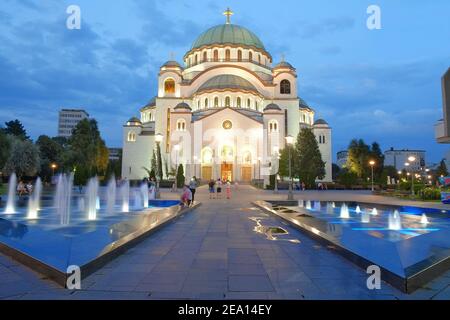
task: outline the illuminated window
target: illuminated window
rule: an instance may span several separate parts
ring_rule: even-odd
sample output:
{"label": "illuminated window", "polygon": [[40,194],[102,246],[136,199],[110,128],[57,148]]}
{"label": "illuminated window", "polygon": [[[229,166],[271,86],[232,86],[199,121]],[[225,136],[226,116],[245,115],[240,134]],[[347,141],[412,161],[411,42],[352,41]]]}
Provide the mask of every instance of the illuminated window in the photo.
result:
{"label": "illuminated window", "polygon": [[219,107],[219,99],[220,98],[216,97],[214,99],[214,107]]}
{"label": "illuminated window", "polygon": [[214,50],[213,57],[213,59],[216,63],[219,59],[219,55],[218,50]]}
{"label": "illuminated window", "polygon": [[280,93],[283,94],[290,94],[291,92],[291,85],[289,81],[287,80],[282,80],[280,84]]}
{"label": "illuminated window", "polygon": [[197,65],[198,63],[198,58],[197,53],[194,58],[194,65]]}
{"label": "illuminated window", "polygon": [[279,132],[278,131],[278,122],[275,120],[271,120],[269,123],[269,133]]}
{"label": "illuminated window", "polygon": [[250,108],[251,106],[251,100],[249,99],[247,99],[247,108]]}
{"label": "illuminated window", "polygon": [[226,49],[225,54],[225,61],[230,61],[231,59],[231,53],[229,49]]}
{"label": "illuminated window", "polygon": [[230,107],[231,105],[231,99],[228,95],[225,99],[225,105],[226,107]]}
{"label": "illuminated window", "polygon": [[128,142],[135,142],[136,140],[136,133],[132,131],[131,130],[128,134],[127,139]]}
{"label": "illuminated window", "polygon": [[176,129],[177,127],[177,131],[186,131],[186,123],[184,119],[179,119],[177,122]]}
{"label": "illuminated window", "polygon": [[209,99],[205,98],[204,107],[207,108],[208,108],[208,100]]}
{"label": "illuminated window", "polygon": [[164,83],[164,92],[167,94],[171,94],[175,93],[175,81],[172,79],[167,79]]}
{"label": "illuminated window", "polygon": [[240,108],[241,108],[241,99],[239,96],[237,99],[237,107]]}
{"label": "illuminated window", "polygon": [[242,51],[240,50],[238,50],[237,54],[237,58],[240,63],[242,60]]}
{"label": "illuminated window", "polygon": [[203,54],[203,61],[206,62],[207,60],[207,54],[206,50]]}
{"label": "illuminated window", "polygon": [[253,61],[253,55],[251,51],[249,51],[249,61]]}

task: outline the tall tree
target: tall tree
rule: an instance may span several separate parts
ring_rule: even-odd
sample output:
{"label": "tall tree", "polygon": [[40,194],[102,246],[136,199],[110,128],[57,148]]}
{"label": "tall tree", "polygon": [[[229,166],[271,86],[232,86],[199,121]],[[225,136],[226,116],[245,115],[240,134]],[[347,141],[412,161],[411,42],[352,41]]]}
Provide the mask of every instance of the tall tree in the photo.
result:
{"label": "tall tree", "polygon": [[45,135],[40,135],[36,142],[36,146],[39,148],[40,156],[41,160],[39,174],[40,172],[41,177],[48,182],[53,172],[51,168],[51,164],[55,164],[59,167],[63,166],[62,165],[62,159],[64,150],[62,145],[53,139]]}
{"label": "tall tree", "polygon": [[445,159],[442,159],[437,169],[436,173],[438,177],[443,176],[448,176],[449,174],[448,169],[444,160]]}
{"label": "tall tree", "polygon": [[8,135],[12,135],[20,139],[21,140],[28,140],[29,138],[23,125],[18,119],[7,122],[5,122],[5,128],[2,129],[3,132]]}
{"label": "tall tree", "polygon": [[357,175],[358,178],[363,178],[368,176],[368,169],[370,158],[370,147],[361,139],[353,139],[350,143],[348,150],[348,154],[347,167],[348,168]]}
{"label": "tall tree", "polygon": [[32,142],[28,140],[23,141],[19,138],[12,136],[9,137],[11,147],[9,156],[7,160],[5,165],[5,169],[6,173],[10,174],[15,172],[19,178],[25,176],[34,176],[38,171],[40,167],[39,149]]}
{"label": "tall tree", "polygon": [[[162,159],[160,143],[157,143],[156,156],[157,163],[156,174],[160,182],[163,178],[163,172]],[[167,175],[168,170],[167,165],[167,161],[165,164],[166,173]]]}
{"label": "tall tree", "polygon": [[95,174],[102,174],[106,171],[109,159],[109,152],[99,132],[96,120],[92,119],[85,119],[80,121],[74,129],[72,135],[69,139],[68,143],[69,149],[67,162],[74,168],[83,167],[83,170],[86,170],[88,176],[92,176]]}
{"label": "tall tree", "polygon": [[311,129],[304,128],[298,134],[296,143],[294,147],[298,156],[298,160],[293,160],[294,171],[301,181],[305,182],[306,186],[310,188],[314,188],[316,179],[323,179],[325,175],[325,162],[323,161],[315,135]]}
{"label": "tall tree", "polygon": [[9,156],[10,152],[10,139],[8,139],[7,135],[4,133],[2,129],[0,129],[0,169],[1,171],[4,167]]}
{"label": "tall tree", "polygon": [[373,142],[371,146],[370,153],[370,157],[369,161],[371,160],[375,161],[374,170],[374,174],[377,179],[380,179],[382,175],[383,171],[384,163],[384,155],[381,149],[379,144],[377,142]]}

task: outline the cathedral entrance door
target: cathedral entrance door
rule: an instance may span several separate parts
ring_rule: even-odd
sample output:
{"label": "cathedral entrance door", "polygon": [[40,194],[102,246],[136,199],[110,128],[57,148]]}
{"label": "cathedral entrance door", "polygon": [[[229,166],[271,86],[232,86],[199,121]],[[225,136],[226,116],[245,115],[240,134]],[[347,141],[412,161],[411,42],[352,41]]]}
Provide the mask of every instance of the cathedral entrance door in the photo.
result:
{"label": "cathedral entrance door", "polygon": [[210,166],[202,166],[202,180],[207,181],[209,182],[212,178],[212,167]]}
{"label": "cathedral entrance door", "polygon": [[221,177],[222,181],[232,181],[233,175],[232,177],[233,170],[233,166],[232,164],[224,163],[221,166]]}
{"label": "cathedral entrance door", "polygon": [[241,168],[241,180],[244,182],[249,182],[251,181],[252,171],[252,167],[248,166]]}

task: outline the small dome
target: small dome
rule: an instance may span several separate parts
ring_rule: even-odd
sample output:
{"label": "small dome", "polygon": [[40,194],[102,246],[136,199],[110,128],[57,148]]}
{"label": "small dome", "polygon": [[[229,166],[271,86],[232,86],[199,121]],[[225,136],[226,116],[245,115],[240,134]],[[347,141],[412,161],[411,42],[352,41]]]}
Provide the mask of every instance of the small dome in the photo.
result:
{"label": "small dome", "polygon": [[327,125],[328,127],[328,123],[323,119],[319,119],[315,121],[314,124],[315,125]]}
{"label": "small dome", "polygon": [[177,68],[183,69],[181,65],[176,61],[172,60],[170,60],[166,62],[160,67],[163,68],[161,67]]}
{"label": "small dome", "polygon": [[133,117],[131,118],[127,121],[127,125],[133,126],[137,126],[142,125],[142,122],[137,117]]}
{"label": "small dome", "polygon": [[146,107],[152,107],[156,106],[156,96],[152,98],[145,106]]}
{"label": "small dome", "polygon": [[268,105],[264,108],[264,111],[268,111],[273,110],[281,111],[281,108],[276,104],[272,103]]}
{"label": "small dome", "polygon": [[241,77],[233,75],[219,75],[210,79],[203,84],[197,91],[198,92],[213,90],[218,90],[233,89],[249,91],[253,92],[258,93],[258,90],[247,80]]}
{"label": "small dome", "polygon": [[174,109],[177,110],[183,109],[192,110],[190,106],[186,103],[184,102],[182,102],[178,104],[177,105]]}
{"label": "small dome", "polygon": [[273,67],[273,69],[283,68],[287,68],[295,70],[295,68],[289,63],[285,61],[282,61],[280,62]]}
{"label": "small dome", "polygon": [[311,111],[313,111],[313,110],[306,101],[299,97],[298,96],[299,102],[299,109],[307,109]]}

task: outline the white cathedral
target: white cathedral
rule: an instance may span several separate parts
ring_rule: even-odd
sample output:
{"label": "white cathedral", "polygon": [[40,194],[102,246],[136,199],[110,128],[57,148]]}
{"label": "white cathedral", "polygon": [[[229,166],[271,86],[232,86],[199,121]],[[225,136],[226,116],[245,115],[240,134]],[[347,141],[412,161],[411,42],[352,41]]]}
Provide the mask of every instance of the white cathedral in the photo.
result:
{"label": "white cathedral", "polygon": [[283,60],[272,67],[272,57],[258,37],[249,29],[230,23],[231,10],[226,10],[226,23],[210,28],[196,39],[191,48],[183,57],[184,66],[172,60],[161,66],[158,78],[158,94],[149,103],[140,109],[140,118],[133,117],[123,126],[123,144],[122,177],[131,180],[140,180],[146,176],[156,144],[160,143],[164,174],[182,164],[187,179],[196,176],[204,181],[221,178],[225,180],[247,182],[253,179],[263,179],[267,182],[270,174],[277,173],[279,151],[285,147],[287,136],[296,137],[302,127],[312,128],[317,140],[326,170],[325,182],[332,181],[331,129],[324,119],[314,120],[315,111],[299,96],[297,85],[297,73],[295,67]]}

